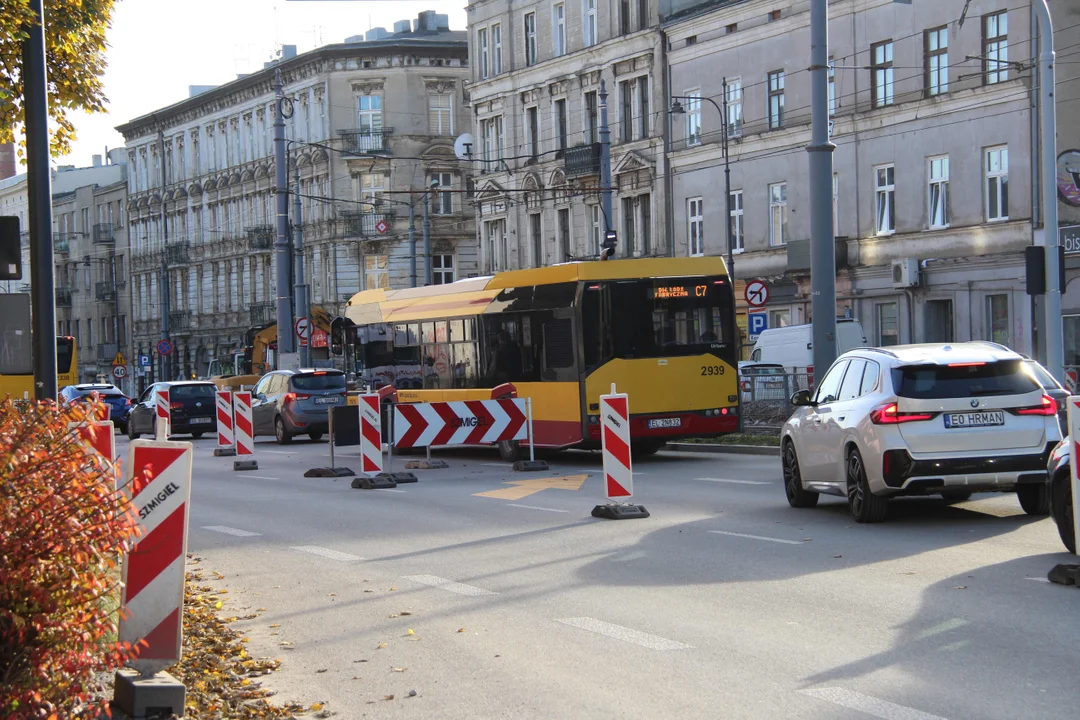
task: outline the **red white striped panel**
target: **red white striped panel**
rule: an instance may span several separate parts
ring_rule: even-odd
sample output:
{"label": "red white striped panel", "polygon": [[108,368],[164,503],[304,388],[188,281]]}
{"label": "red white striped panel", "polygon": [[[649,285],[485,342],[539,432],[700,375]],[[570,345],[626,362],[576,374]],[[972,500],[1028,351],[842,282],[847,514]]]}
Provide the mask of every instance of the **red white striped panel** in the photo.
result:
{"label": "red white striped panel", "polygon": [[120,619],[119,637],[120,641],[136,643],[141,640],[146,643],[131,666],[143,673],[152,673],[165,668],[179,660],[181,652],[181,624],[185,578],[184,569],[193,452],[191,443],[135,440],[131,441],[126,474],[126,486],[142,531],[138,542],[124,558],[122,603],[127,610],[127,616]]}
{"label": "red white striped panel", "polygon": [[[154,395],[155,415],[155,424],[153,429],[157,440],[167,440],[171,434],[171,415],[170,394],[168,388],[155,391]],[[164,437],[158,437],[158,424],[163,419],[165,424]]]}
{"label": "red white striped panel", "polygon": [[69,423],[69,428],[75,431],[80,439],[86,444],[88,449],[99,454],[111,463],[116,461],[114,425],[112,421],[97,421],[88,423]]}
{"label": "red white striped panel", "polygon": [[394,447],[415,447],[488,444],[503,441],[528,439],[525,398],[494,400],[401,404],[395,406],[394,431]]}
{"label": "red white striped panel", "polygon": [[630,439],[630,421],[628,407],[628,398],[626,394],[614,393],[600,396],[600,413],[602,432],[603,463],[607,497],[612,500],[619,498],[627,498],[633,495],[633,482]]}
{"label": "red white striped panel", "polygon": [[234,406],[234,423],[236,450],[237,455],[253,455],[253,425],[251,392],[242,391],[233,392]]}
{"label": "red white striped panel", "polygon": [[359,402],[362,472],[369,475],[374,475],[383,471],[383,458],[382,453],[380,399],[378,394],[359,395]]}
{"label": "red white striped panel", "polygon": [[232,390],[217,390],[215,394],[215,399],[217,419],[217,446],[223,448],[230,448],[235,445]]}

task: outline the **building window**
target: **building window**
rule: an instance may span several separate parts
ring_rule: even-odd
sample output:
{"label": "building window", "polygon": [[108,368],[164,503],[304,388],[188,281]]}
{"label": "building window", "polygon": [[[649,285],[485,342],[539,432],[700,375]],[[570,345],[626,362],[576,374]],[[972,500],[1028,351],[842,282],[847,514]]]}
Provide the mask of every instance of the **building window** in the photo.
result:
{"label": "building window", "polygon": [[784,71],[778,70],[767,73],[768,89],[768,126],[770,130],[782,128],[784,123],[784,92],[785,84]]}
{"label": "building window", "polygon": [[539,268],[543,266],[542,218],[541,213],[531,213],[529,216],[529,238],[533,253],[533,267]]}
{"label": "building window", "polygon": [[525,46],[525,62],[526,66],[533,66],[537,61],[536,12],[525,13],[524,20]]}
{"label": "building window", "polygon": [[988,85],[1002,82],[1008,79],[1007,10],[983,16],[983,61],[984,83]]}
{"label": "building window", "polygon": [[567,146],[567,124],[566,103],[566,99],[556,99],[553,104],[553,108],[556,132],[556,148],[559,152],[557,156],[560,156]]}
{"label": "building window", "polygon": [[893,42],[890,40],[871,45],[872,98],[872,104],[874,108],[879,108],[892,105],[894,101]]}
{"label": "building window", "polygon": [[429,130],[432,135],[453,135],[452,100],[452,94],[432,94],[428,96],[429,108]]}
{"label": "building window", "polygon": [[585,15],[584,22],[584,43],[586,47],[594,45],[598,42],[597,35],[598,24],[597,21],[597,0],[584,0]]}
{"label": "building window", "polygon": [[768,16],[769,22],[773,22],[779,20],[781,17],[781,10],[772,10]]}
{"label": "building window", "polygon": [[925,96],[930,97],[945,93],[949,91],[948,60],[948,30],[946,26],[925,31],[924,43],[925,67]]}
{"label": "building window", "polygon": [[526,127],[528,147],[529,162],[537,162],[539,154],[539,139],[538,110],[536,106],[526,108]]}
{"label": "building window", "polygon": [[622,81],[620,84],[620,138],[622,142],[628,142],[632,140],[633,132],[632,110],[633,106],[633,89],[632,84],[628,81]]}
{"label": "building window", "polygon": [[688,146],[701,144],[702,126],[700,91],[695,89],[686,91],[685,110],[686,127],[685,131],[686,143]]}
{"label": "building window", "polygon": [[735,138],[741,136],[741,129],[743,121],[742,104],[742,93],[741,78],[735,78],[727,81],[726,99],[727,101],[727,130],[729,138]]}
{"label": "building window", "polygon": [[589,144],[598,142],[598,101],[596,91],[587,91],[584,96],[585,102],[585,124],[586,140]]}
{"label": "building window", "polygon": [[987,221],[1000,221],[1008,219],[1008,148],[1003,146],[986,149],[985,156],[986,217]]}
{"label": "building window", "polygon": [[433,208],[434,215],[449,215],[453,213],[453,174],[448,172],[434,173],[430,176],[430,184],[438,183],[438,189],[436,193]]}
{"label": "building window", "polygon": [[365,255],[364,278],[364,286],[367,290],[383,288],[389,288],[389,255]]}
{"label": "building window", "polygon": [[744,238],[744,227],[743,190],[731,191],[729,199],[730,207],[730,240],[733,252],[740,252],[745,249]]}
{"label": "building window", "polygon": [[786,183],[777,183],[768,185],[769,193],[769,237],[770,245],[779,246],[786,244],[787,240]]}
{"label": "building window", "polygon": [[835,70],[835,60],[829,57],[827,75],[828,83],[828,112],[830,118],[834,116],[836,111],[836,93]]}
{"label": "building window", "polygon": [[1010,342],[1009,337],[1009,307],[1007,294],[996,294],[986,296],[987,335],[990,341],[1008,346]]}
{"label": "building window", "polygon": [[375,150],[382,149],[381,133],[382,129],[382,117],[381,96],[376,95],[358,96],[358,128],[360,132],[356,141],[360,150]]}
{"label": "building window", "polygon": [[559,242],[558,246],[559,250],[559,256],[555,262],[564,262],[569,260],[572,256],[571,234],[570,223],[570,212],[569,208],[560,208],[557,212],[557,227]]}
{"label": "building window", "polygon": [[875,167],[875,231],[877,235],[889,234],[895,231],[895,168],[893,164]]}
{"label": "building window", "polygon": [[631,24],[630,7],[630,0],[619,0],[619,24],[620,34],[625,35],[630,33]]}
{"label": "building window", "polygon": [[650,116],[649,103],[648,76],[642,76],[637,79],[637,108],[639,115],[639,138],[646,138],[649,134],[649,122]]}
{"label": "building window", "polygon": [[636,232],[637,227],[636,218],[636,209],[637,197],[626,197],[621,200],[622,210],[624,250],[626,256],[631,256],[637,253],[638,250]]}
{"label": "building window", "polygon": [[455,264],[453,254],[434,254],[432,257],[432,281],[434,285],[449,284],[455,282]]}
{"label": "building window", "polygon": [[560,56],[566,53],[565,16],[565,5],[562,3],[556,3],[553,7],[553,27],[552,31],[553,41],[553,49],[555,56]]}
{"label": "building window", "polygon": [[944,156],[928,158],[928,192],[929,228],[944,228],[949,226],[949,156]]}
{"label": "building window", "polygon": [[774,328],[786,327],[791,325],[791,313],[790,309],[778,309],[776,310],[770,310],[768,319],[769,327]]}
{"label": "building window", "polygon": [[704,254],[703,239],[703,202],[701,197],[687,199],[688,239],[688,254],[691,256],[700,256]]}
{"label": "building window", "polygon": [[601,219],[602,211],[598,204],[589,207],[590,229],[590,242],[589,253],[599,255],[602,236],[602,227]]}
{"label": "building window", "polygon": [[502,55],[501,32],[501,24],[497,23],[491,27],[492,37],[492,75],[499,75],[502,71]]}
{"label": "building window", "polygon": [[492,172],[499,169],[502,149],[503,123],[502,116],[481,120],[482,138],[483,145],[482,149],[485,172]]}
{"label": "building window", "polygon": [[480,60],[480,72],[482,80],[488,78],[490,74],[490,53],[488,41],[488,29],[482,28],[477,31]]}
{"label": "building window", "polygon": [[891,346],[899,344],[899,333],[898,304],[894,302],[882,303],[876,305],[877,315],[878,346]]}
{"label": "building window", "polygon": [[505,237],[505,219],[484,221],[484,231],[489,267],[490,271],[498,271],[506,268],[507,264]]}
{"label": "building window", "polygon": [[648,0],[637,0],[637,30],[644,30],[648,25]]}
{"label": "building window", "polygon": [[635,129],[639,138],[644,138],[648,136],[649,130],[648,76],[642,76],[634,79],[620,82],[620,89],[621,111],[620,116],[621,142],[629,142],[635,139]]}

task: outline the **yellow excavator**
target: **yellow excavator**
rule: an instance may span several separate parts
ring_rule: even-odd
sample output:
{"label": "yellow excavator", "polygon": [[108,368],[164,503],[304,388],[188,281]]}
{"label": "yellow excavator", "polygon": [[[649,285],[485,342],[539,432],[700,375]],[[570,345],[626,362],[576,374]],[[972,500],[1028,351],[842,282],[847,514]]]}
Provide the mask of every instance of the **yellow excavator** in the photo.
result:
{"label": "yellow excavator", "polygon": [[[221,389],[237,390],[253,386],[267,373],[275,368],[277,348],[277,323],[272,323],[254,327],[247,331],[244,348],[233,352],[227,360],[214,359],[210,362],[207,375],[211,381]],[[313,309],[311,313],[316,327],[329,335],[331,328],[331,318],[323,309]]]}

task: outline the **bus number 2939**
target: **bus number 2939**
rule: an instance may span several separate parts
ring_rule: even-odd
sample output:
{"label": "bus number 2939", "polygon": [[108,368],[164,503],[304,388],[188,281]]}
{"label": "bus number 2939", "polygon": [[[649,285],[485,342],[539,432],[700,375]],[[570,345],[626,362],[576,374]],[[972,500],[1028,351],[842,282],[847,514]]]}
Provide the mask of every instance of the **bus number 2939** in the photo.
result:
{"label": "bus number 2939", "polygon": [[705,365],[701,367],[701,375],[706,376],[723,375],[725,371],[724,365]]}

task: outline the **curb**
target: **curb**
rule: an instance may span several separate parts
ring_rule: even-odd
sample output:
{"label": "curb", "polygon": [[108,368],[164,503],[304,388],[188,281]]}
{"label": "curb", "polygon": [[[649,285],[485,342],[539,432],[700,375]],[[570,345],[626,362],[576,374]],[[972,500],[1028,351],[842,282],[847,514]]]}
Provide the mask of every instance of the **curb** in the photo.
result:
{"label": "curb", "polygon": [[767,456],[780,456],[780,448],[772,446],[738,445],[732,444],[724,445],[720,444],[690,443],[668,443],[665,449],[681,452],[718,454],[733,454]]}

